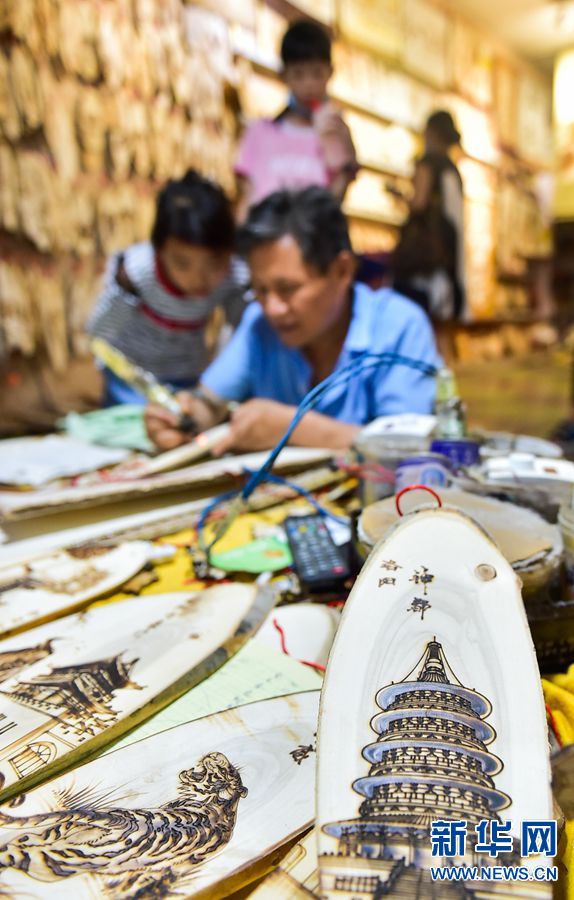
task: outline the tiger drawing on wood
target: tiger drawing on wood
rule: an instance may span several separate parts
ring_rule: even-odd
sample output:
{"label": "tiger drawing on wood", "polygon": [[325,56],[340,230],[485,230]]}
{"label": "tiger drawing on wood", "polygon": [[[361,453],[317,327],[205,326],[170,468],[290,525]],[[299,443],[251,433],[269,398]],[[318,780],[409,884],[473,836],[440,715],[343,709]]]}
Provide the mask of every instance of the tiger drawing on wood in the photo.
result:
{"label": "tiger drawing on wood", "polygon": [[39,881],[50,882],[76,875],[91,874],[109,877],[140,873],[161,876],[167,869],[185,876],[228,843],[233,834],[239,801],[248,794],[238,771],[221,752],[211,752],[202,757],[194,767],[179,773],[178,797],[157,808],[139,809],[112,807],[99,809],[89,805],[14,818],[0,811],[0,827],[27,830],[0,847],[0,882],[3,869],[19,870]]}

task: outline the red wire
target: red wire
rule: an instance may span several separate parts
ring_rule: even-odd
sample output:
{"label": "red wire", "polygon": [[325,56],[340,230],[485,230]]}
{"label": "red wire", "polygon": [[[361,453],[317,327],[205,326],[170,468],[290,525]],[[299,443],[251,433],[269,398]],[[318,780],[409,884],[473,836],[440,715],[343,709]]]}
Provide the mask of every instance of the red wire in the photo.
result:
{"label": "red wire", "polygon": [[551,709],[548,704],[545,704],[545,707],[548,721],[551,729],[560,747],[563,747],[563,743],[559,735],[556,720],[554,715]]}
{"label": "red wire", "polygon": [[395,499],[396,512],[401,516],[403,515],[400,506],[400,502],[399,502],[406,493],[416,490],[421,490],[430,493],[437,502],[439,508],[442,507],[442,502],[439,494],[427,485],[421,484],[413,484],[405,487],[396,494]]}
{"label": "red wire", "polygon": [[282,627],[279,623],[275,617],[272,621],[272,623],[276,630],[278,631],[280,640],[281,648],[282,652],[287,655],[290,655],[288,650],[286,646],[284,629]]}
{"label": "red wire", "polygon": [[[276,630],[278,631],[279,635],[282,652],[287,656],[291,656],[286,646],[285,633],[283,628],[279,623],[276,618],[273,618],[272,623]],[[323,672],[326,672],[326,667],[320,664],[300,659],[299,662],[305,665]]]}

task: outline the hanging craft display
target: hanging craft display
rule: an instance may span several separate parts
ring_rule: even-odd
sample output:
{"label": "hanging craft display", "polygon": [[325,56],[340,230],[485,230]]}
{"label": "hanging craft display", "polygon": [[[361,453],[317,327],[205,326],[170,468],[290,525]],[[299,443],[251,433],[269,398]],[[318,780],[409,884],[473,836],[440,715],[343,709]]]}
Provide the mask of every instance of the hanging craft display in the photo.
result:
{"label": "hanging craft display", "polygon": [[[525,62],[508,62],[474,26],[430,0],[353,0],[299,0],[295,4],[246,0],[15,0],[0,5],[0,30],[4,37],[0,58],[0,230],[4,231],[0,256],[17,253],[25,281],[34,265],[41,262],[30,281],[46,320],[38,325],[21,313],[1,317],[1,345],[29,353],[48,351],[51,368],[65,366],[68,351],[83,356],[84,315],[77,315],[75,265],[78,255],[87,257],[102,271],[106,255],[149,237],[159,185],[193,167],[233,194],[238,131],[246,119],[277,115],[287,102],[277,60],[279,41],[292,16],[300,14],[328,25],[334,39],[331,96],[341,101],[355,137],[360,163],[373,174],[380,169],[408,178],[428,113],[445,106],[457,113],[466,152],[492,161],[499,144],[516,152],[518,169],[535,176],[551,163],[550,81]],[[472,204],[466,215],[468,242],[467,286],[475,317],[482,318],[526,306],[525,286],[496,282],[493,266],[499,259],[495,209]],[[405,216],[371,178],[363,179],[350,190],[352,244],[361,252],[391,251],[396,241],[396,223]],[[546,233],[529,214],[525,222],[529,241],[516,243],[525,256],[538,255]],[[524,181],[517,188],[519,212],[532,212],[531,186]],[[506,178],[498,165],[492,171],[499,188]],[[503,236],[517,232],[501,226]],[[16,317],[20,337],[14,339]],[[52,268],[64,276],[53,279]]]}
{"label": "hanging craft display", "polygon": [[478,105],[487,107],[493,102],[493,78],[494,54],[492,46],[487,42],[482,34],[468,26],[464,20],[456,18],[452,31],[452,41],[449,48],[451,57],[452,77],[456,89]]}
{"label": "hanging craft display", "polygon": [[109,593],[133,577],[146,563],[149,551],[148,545],[142,542],[131,542],[115,547],[79,547],[53,553],[24,564],[0,567],[0,638],[79,610],[95,598]]}
{"label": "hanging craft display", "polygon": [[[526,853],[522,823],[552,821],[546,717],[538,670],[516,576],[500,552],[472,520],[455,511],[425,509],[408,517],[375,547],[349,596],[331,654],[322,695],[318,748],[317,833],[322,897],[362,896],[412,896],[433,893],[430,865],[490,865],[489,841],[498,838],[503,849],[500,865],[551,866],[552,841],[534,843],[536,855]],[[531,883],[535,897],[551,896],[549,883]],[[440,841],[455,822],[453,845]],[[507,883],[505,896],[523,889],[519,883]]]}
{"label": "hanging craft display", "polygon": [[210,674],[238,649],[273,605],[272,592],[249,585],[225,585],[199,592],[149,596],[101,606],[18,635],[0,643],[0,801],[73,764],[137,724]]}
{"label": "hanging craft display", "polygon": [[7,231],[12,232],[18,229],[18,210],[16,184],[17,186],[17,166],[16,157],[11,147],[6,144],[0,144],[0,226]]}
{"label": "hanging craft display", "polygon": [[2,334],[7,350],[19,350],[26,354],[32,353],[36,347],[37,333],[37,322],[34,313],[30,283],[24,268],[15,260],[8,258],[0,262],[0,310],[2,318]]}
{"label": "hanging craft display", "polygon": [[313,788],[315,769],[315,738],[319,691],[312,691],[247,705],[174,728],[92,762],[22,797],[0,811],[0,889],[4,898],[24,895],[31,900],[91,900],[96,897],[120,900],[137,897],[191,897],[201,893],[213,900],[226,896],[248,879],[243,872],[309,827],[313,816]]}

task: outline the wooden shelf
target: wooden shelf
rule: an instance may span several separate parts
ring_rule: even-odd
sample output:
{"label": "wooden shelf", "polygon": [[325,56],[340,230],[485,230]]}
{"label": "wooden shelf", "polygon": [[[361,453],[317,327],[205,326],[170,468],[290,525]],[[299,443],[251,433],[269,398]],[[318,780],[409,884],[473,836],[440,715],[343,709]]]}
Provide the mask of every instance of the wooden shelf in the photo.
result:
{"label": "wooden shelf", "polygon": [[[344,107],[368,116],[383,124],[391,126],[396,125],[406,130],[416,137],[422,137],[422,132],[405,123],[390,118],[381,113],[377,108],[354,99],[352,100],[335,92],[330,96],[338,103]],[[240,57],[251,63],[260,74],[279,79],[279,68],[274,68],[263,58],[255,54],[247,53],[240,48],[232,48],[235,55]],[[490,162],[470,154],[461,147],[461,156],[483,165],[491,169],[498,170],[498,163]],[[394,177],[408,177],[397,172],[393,172],[369,163],[361,163],[362,167]]]}
{"label": "wooden shelf", "polygon": [[530,326],[546,320],[526,310],[523,316],[517,315],[503,315],[499,317],[495,315],[483,319],[479,318],[463,323],[457,323],[458,330],[465,331],[476,331],[485,330],[494,327],[499,327],[507,325],[514,326]]}
{"label": "wooden shelf", "polygon": [[287,20],[292,21],[303,18],[318,23],[330,33],[331,38],[333,38],[334,29],[333,25],[316,18],[305,10],[299,7],[299,5],[288,0],[267,0],[268,5]]}
{"label": "wooden shelf", "polygon": [[402,173],[385,167],[372,162],[364,161],[359,158],[358,163],[361,169],[363,169],[395,179],[398,178],[411,182],[411,175]]}
{"label": "wooden shelf", "polygon": [[526,272],[522,273],[505,271],[497,271],[495,274],[495,278],[498,283],[502,284],[520,286],[527,286],[529,282],[528,276]]}
{"label": "wooden shelf", "polygon": [[366,212],[345,211],[345,215],[352,220],[367,222],[373,224],[377,224],[392,229],[397,230],[401,227],[399,223],[389,220],[375,214],[371,214]]}
{"label": "wooden shelf", "polygon": [[395,125],[403,128],[416,137],[420,137],[422,132],[414,128],[410,125],[390,118],[381,113],[376,107],[361,101],[354,99],[350,99],[333,91],[331,96],[334,100],[347,108],[369,116],[386,125]]}

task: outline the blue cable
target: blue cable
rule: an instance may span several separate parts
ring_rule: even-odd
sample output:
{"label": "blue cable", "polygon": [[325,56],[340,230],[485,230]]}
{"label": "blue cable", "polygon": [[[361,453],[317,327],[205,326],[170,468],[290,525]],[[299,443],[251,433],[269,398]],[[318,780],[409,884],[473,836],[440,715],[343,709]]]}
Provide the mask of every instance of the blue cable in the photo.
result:
{"label": "blue cable", "polygon": [[[269,472],[266,476],[265,480],[269,482],[287,486],[292,490],[307,500],[316,510],[320,515],[328,517],[342,524],[348,525],[347,518],[338,515],[329,510],[315,499],[310,491],[287,479],[274,473]],[[245,469],[246,474],[252,475],[255,473]]]}
{"label": "blue cable", "polygon": [[210,548],[205,547],[202,540],[203,530],[205,527],[209,515],[220,505],[228,500],[232,500],[240,494],[240,490],[232,490],[219,495],[206,505],[202,511],[197,522],[196,528],[196,532],[200,549],[209,551]]}
{"label": "blue cable", "polygon": [[[312,409],[322,397],[332,389],[346,383],[358,372],[379,365],[402,365],[419,371],[428,376],[434,376],[439,371],[437,367],[417,359],[390,352],[374,354],[366,351],[326,378],[308,392],[299,405],[286,432],[269,454],[263,465],[256,472],[252,473],[242,489],[228,492],[216,498],[204,508],[198,521],[197,532],[200,545],[204,549],[202,542],[202,532],[209,514],[218,506],[227,500],[238,499],[245,501],[263,480],[288,484],[293,489],[305,496],[321,511],[317,503],[308,492],[270,472],[275,461],[304,415]],[[218,533],[207,549],[208,556],[210,548],[223,536]],[[324,509],[323,514],[334,515]]]}
{"label": "blue cable", "polygon": [[427,375],[437,375],[437,367],[415,359],[394,353],[385,353],[375,354],[366,352],[361,354],[349,363],[326,378],[310,391],[301,402],[286,432],[272,451],[263,465],[249,480],[241,492],[242,499],[246,500],[257,486],[267,475],[281,451],[287,443],[291,435],[304,415],[314,407],[317,401],[323,397],[330,389],[345,383],[357,372],[380,364],[397,365],[403,365],[418,370]]}

